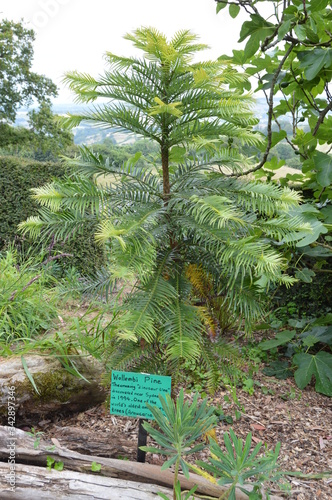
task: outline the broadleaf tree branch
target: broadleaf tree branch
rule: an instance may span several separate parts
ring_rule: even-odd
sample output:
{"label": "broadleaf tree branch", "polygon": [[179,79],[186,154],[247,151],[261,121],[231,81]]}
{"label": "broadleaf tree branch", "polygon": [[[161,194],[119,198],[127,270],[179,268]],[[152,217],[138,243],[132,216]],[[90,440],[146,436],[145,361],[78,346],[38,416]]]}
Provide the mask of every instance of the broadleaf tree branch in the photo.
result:
{"label": "broadleaf tree branch", "polygon": [[287,50],[279,64],[279,65],[273,76],[271,83],[268,106],[268,114],[267,137],[267,146],[262,159],[257,166],[245,172],[231,174],[230,177],[240,177],[254,172],[260,169],[266,162],[271,149],[272,143],[272,129],[273,107],[273,103],[274,89],[279,75],[281,71],[283,66],[293,49],[296,44],[291,44]]}

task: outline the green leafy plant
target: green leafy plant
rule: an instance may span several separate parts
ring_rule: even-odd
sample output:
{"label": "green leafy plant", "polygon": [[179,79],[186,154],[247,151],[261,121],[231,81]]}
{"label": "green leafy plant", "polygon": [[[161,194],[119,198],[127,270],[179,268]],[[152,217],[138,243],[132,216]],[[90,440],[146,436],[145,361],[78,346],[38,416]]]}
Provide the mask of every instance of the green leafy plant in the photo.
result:
{"label": "green leafy plant", "polygon": [[38,431],[33,427],[32,427],[30,432],[28,432],[28,434],[29,436],[34,438],[34,449],[36,449],[39,447],[41,439],[44,433],[45,432]]}
{"label": "green leafy plant", "polygon": [[[332,396],[332,355],[331,351],[332,341],[332,327],[329,323],[331,318],[327,316],[309,322],[301,333],[295,329],[291,330],[284,330],[277,333],[274,339],[261,342],[259,347],[264,350],[268,350],[272,348],[288,346],[284,356],[291,357],[294,369],[294,376],[296,384],[300,389],[304,389],[311,381],[314,376],[316,391],[328,396]],[[285,360],[279,360],[271,363],[263,370],[263,373],[281,378],[286,378],[292,374],[289,366],[289,362]],[[291,323],[295,325],[303,326],[303,323],[295,321]]]}
{"label": "green leafy plant", "polygon": [[[122,292],[113,302],[113,315],[107,334],[110,367],[119,369],[130,368],[146,371],[161,370],[176,374],[189,358],[204,366],[210,388],[216,388],[221,373],[241,364],[242,360],[235,346],[225,342],[217,323],[228,326],[235,319],[238,329],[244,325],[249,332],[254,319],[261,316],[266,290],[272,282],[292,284],[295,279],[285,274],[287,262],[278,251],[275,243],[287,238],[294,244],[306,234],[312,234],[311,223],[299,209],[300,196],[295,191],[267,184],[238,180],[235,175],[251,165],[251,160],[240,153],[236,144],[259,145],[263,138],[251,128],[257,123],[251,112],[251,97],[240,91],[233,90],[234,84],[246,81],[246,77],[221,61],[193,62],[193,56],[205,48],[190,31],[180,31],[170,40],[153,28],[141,28],[126,36],[144,57],[121,57],[108,52],[109,71],[99,79],[75,72],[69,73],[65,79],[80,102],[91,103],[104,96],[108,101],[92,107],[80,115],[65,117],[65,123],[72,127],[87,119],[99,126],[126,130],[155,142],[159,148],[159,161],[149,166],[139,166],[139,152],[120,166],[83,146],[80,158],[67,160],[73,174],[65,180],[57,181],[34,190],[34,199],[42,206],[39,217],[31,217],[20,226],[23,233],[43,239],[52,235],[62,240],[92,222],[98,224],[96,239],[110,247],[111,264],[96,274],[96,279],[86,283],[89,290],[105,297],[118,284]],[[194,293],[193,275],[187,276],[190,265],[204,272],[210,294],[204,296]]]}
{"label": "green leafy plant", "polygon": [[51,470],[53,468],[58,471],[62,471],[64,467],[64,463],[61,461],[55,461],[51,456],[47,456],[47,469]]}
{"label": "green leafy plant", "polygon": [[[248,2],[234,0],[229,7],[230,16],[241,11],[245,17],[239,36],[239,42],[246,42],[243,50],[234,49],[232,56],[224,54],[221,58],[244,70],[253,77],[243,88],[263,92],[265,97],[267,126],[263,125],[266,138],[263,145],[251,151],[256,157],[256,165],[248,171],[257,179],[270,178],[280,169],[274,181],[282,185],[297,185],[297,189],[301,190],[307,202],[301,207],[313,221],[313,231],[299,242],[295,251],[285,251],[295,276],[305,284],[318,284],[323,281],[317,278],[321,273],[331,273],[329,262],[332,256],[331,236],[332,162],[331,149],[332,101],[330,88],[332,77],[332,24],[329,0],[290,0],[284,3],[277,0]],[[319,300],[315,286],[299,287],[299,292],[311,296],[311,300],[297,300],[293,307],[304,312],[311,309],[315,313],[315,302],[331,302],[328,282],[325,294]],[[292,150],[292,155],[286,162],[288,167],[295,161],[298,172],[290,173],[288,168],[283,168],[285,161],[279,161],[277,148],[282,145]],[[217,0],[217,12],[230,3],[226,0]]]}
{"label": "green leafy plant", "polygon": [[207,398],[198,403],[198,394],[195,395],[191,404],[184,400],[184,393],[182,388],[175,404],[168,393],[165,397],[158,395],[164,412],[148,404],[146,405],[153,415],[160,429],[154,428],[150,423],[144,422],[143,427],[157,443],[160,447],[159,448],[148,446],[141,447],[143,451],[165,455],[169,458],[162,466],[162,471],[174,465],[174,500],[176,499],[176,489],[178,481],[178,475],[180,467],[186,477],[189,477],[189,472],[188,465],[183,458],[201,450],[207,445],[203,443],[195,444],[197,440],[214,427],[216,420],[213,407],[207,409]]}
{"label": "green leafy plant", "polygon": [[214,413],[219,421],[223,421],[227,423],[228,424],[233,424],[233,419],[231,415],[226,415],[222,406],[223,405],[219,405],[214,409]]}
{"label": "green leafy plant", "polygon": [[91,471],[94,472],[100,472],[101,468],[101,464],[98,463],[94,461],[91,464]]}
{"label": "green leafy plant", "polygon": [[[159,397],[162,404],[163,412],[157,408],[146,404],[156,420],[158,428],[146,422],[142,425],[159,446],[159,448],[147,446],[140,448],[145,451],[165,455],[169,459],[162,465],[162,471],[174,465],[175,470],[174,479],[173,499],[181,500],[181,487],[177,477],[180,466],[188,479],[190,469],[213,482],[222,485],[229,485],[222,498],[235,499],[235,488],[239,487],[251,498],[261,498],[259,491],[265,481],[277,481],[282,476],[278,471],[277,461],[280,448],[279,442],[274,451],[268,452],[258,457],[258,453],[261,451],[262,443],[258,443],[255,448],[251,450],[252,435],[248,435],[244,443],[236,436],[231,428],[230,434],[224,433],[225,452],[220,448],[213,433],[217,414],[218,418],[222,409],[208,408],[206,399],[198,406],[198,394],[194,396],[192,404],[185,402],[182,388],[177,399],[174,403],[169,395]],[[203,449],[207,445],[203,443],[194,444],[201,437],[207,437],[209,441],[210,456],[209,463],[197,461],[197,466],[191,464],[186,461],[186,457]],[[196,489],[183,493],[184,497],[189,499]],[[244,488],[250,481],[253,491],[249,492]],[[167,495],[159,494],[162,498],[167,499]],[[253,497],[253,492],[258,495]]]}
{"label": "green leafy plant", "polygon": [[13,339],[22,338],[31,338],[43,332],[52,326],[54,319],[57,315],[57,311],[55,305],[55,288],[51,289],[48,285],[48,277],[43,268],[38,267],[34,261],[31,259],[22,264],[14,252],[10,251],[0,254],[0,342],[11,343]]}
{"label": "green leafy plant", "polygon": [[[229,434],[224,432],[224,442],[226,450],[224,452],[214,440],[210,440],[210,448],[211,456],[208,463],[201,461],[197,461],[198,465],[214,477],[220,485],[229,485],[229,488],[223,497],[229,500],[236,500],[235,490],[238,487],[252,499],[252,492],[246,490],[245,486],[249,484],[254,487],[253,491],[258,494],[263,483],[267,481],[275,481],[279,480],[281,476],[277,471],[278,468],[277,461],[280,449],[280,443],[278,443],[274,451],[267,452],[264,456],[258,456],[263,443],[258,443],[253,450],[251,450],[252,436],[249,432],[244,443],[241,439],[237,438],[233,430],[230,429]],[[260,495],[253,498],[262,498]]]}
{"label": "green leafy plant", "polygon": [[[195,498],[194,494],[197,488],[195,485],[190,491],[182,492],[180,482],[178,481],[176,485],[174,487],[174,491],[173,500],[191,500],[189,499],[195,500]],[[168,496],[163,493],[158,492],[158,496],[159,496],[165,500],[170,500]]]}
{"label": "green leafy plant", "polygon": [[250,378],[247,378],[243,380],[242,386],[243,390],[249,394],[249,395],[253,395],[255,391],[254,384],[254,380]]}

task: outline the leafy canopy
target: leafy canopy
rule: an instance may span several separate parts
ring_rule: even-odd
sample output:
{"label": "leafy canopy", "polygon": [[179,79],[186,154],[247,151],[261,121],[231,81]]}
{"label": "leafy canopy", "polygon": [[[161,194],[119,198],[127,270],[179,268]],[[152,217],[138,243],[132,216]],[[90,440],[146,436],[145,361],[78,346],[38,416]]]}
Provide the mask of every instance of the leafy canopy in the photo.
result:
{"label": "leafy canopy", "polygon": [[33,56],[33,50],[34,32],[24,27],[21,22],[17,23],[5,19],[0,22],[0,120],[14,121],[18,107],[25,105],[29,105],[35,98],[38,102],[49,101],[50,96],[57,96],[57,89],[54,83],[49,79],[31,71]]}

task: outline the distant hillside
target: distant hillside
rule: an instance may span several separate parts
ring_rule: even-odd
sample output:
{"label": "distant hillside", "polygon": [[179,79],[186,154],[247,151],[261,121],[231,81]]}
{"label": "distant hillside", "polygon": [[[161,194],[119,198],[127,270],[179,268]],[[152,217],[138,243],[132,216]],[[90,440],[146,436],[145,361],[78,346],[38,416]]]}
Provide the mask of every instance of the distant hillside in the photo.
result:
{"label": "distant hillside", "polygon": [[[98,128],[88,123],[84,123],[73,129],[74,139],[75,144],[79,145],[86,144],[88,145],[102,143],[106,138],[110,138],[116,144],[132,144],[138,137],[134,134],[123,132],[119,132],[111,128]],[[52,108],[54,113],[58,115],[75,114],[82,113],[88,106],[77,104],[55,103]],[[267,106],[265,98],[256,98],[255,114],[259,120],[259,129],[261,130],[266,128],[267,124]],[[25,107],[17,112],[16,125],[24,127],[28,125],[28,111]]]}

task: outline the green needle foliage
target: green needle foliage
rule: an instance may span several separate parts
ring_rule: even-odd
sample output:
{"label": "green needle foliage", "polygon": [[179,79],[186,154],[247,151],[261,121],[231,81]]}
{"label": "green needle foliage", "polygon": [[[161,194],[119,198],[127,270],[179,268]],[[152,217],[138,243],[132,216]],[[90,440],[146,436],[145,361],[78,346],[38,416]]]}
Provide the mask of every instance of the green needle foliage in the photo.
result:
{"label": "green needle foliage", "polygon": [[[97,240],[110,246],[111,260],[109,267],[98,272],[95,280],[86,283],[87,289],[107,296],[117,282],[130,284],[132,290],[115,303],[113,322],[109,326],[111,368],[173,371],[190,358],[207,370],[210,385],[215,386],[219,379],[221,368],[239,360],[237,351],[222,341],[221,334],[210,335],[208,326],[219,313],[208,307],[213,304],[244,323],[249,332],[253,321],[262,314],[262,299],[273,282],[289,285],[295,280],[285,274],[287,263],[274,244],[286,240],[294,244],[311,231],[305,212],[299,210],[300,195],[291,189],[234,178],[232,174],[250,168],[250,161],[239,152],[236,145],[259,145],[262,139],[251,127],[257,122],[251,112],[252,98],[233,88],[247,77],[219,61],[193,62],[193,56],[205,48],[190,31],[180,31],[170,40],[153,28],[141,28],[125,37],[144,53],[143,57],[120,57],[107,52],[108,70],[98,79],[74,72],[68,74],[66,80],[80,102],[93,104],[80,116],[67,116],[65,124],[75,126],[85,119],[100,127],[110,127],[135,133],[158,144],[161,160],[150,166],[139,166],[140,153],[119,166],[83,147],[80,158],[68,161],[74,172],[67,180],[56,181],[34,191],[34,197],[41,205],[40,215],[21,223],[22,231],[43,239],[53,235],[58,239],[69,237],[93,221],[98,223]],[[211,286],[210,297],[195,299],[192,282],[186,274],[189,264],[204,271]],[[194,151],[205,153],[199,158]]]}

